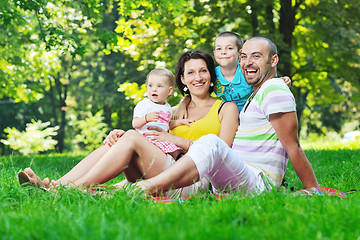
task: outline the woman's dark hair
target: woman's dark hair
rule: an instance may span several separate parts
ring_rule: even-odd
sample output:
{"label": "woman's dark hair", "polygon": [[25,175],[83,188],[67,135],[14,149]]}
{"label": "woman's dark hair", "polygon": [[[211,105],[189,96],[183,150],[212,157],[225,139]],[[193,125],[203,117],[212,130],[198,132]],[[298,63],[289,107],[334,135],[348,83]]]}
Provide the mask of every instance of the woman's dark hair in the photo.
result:
{"label": "woman's dark hair", "polygon": [[184,88],[185,85],[182,83],[181,78],[184,74],[184,66],[186,62],[192,59],[201,59],[205,61],[208,69],[211,76],[211,82],[213,86],[210,86],[209,91],[209,93],[213,92],[216,82],[216,75],[215,70],[214,61],[210,54],[204,51],[200,50],[191,50],[182,54],[177,64],[176,69],[176,73],[175,77],[177,86],[182,95],[185,95]]}

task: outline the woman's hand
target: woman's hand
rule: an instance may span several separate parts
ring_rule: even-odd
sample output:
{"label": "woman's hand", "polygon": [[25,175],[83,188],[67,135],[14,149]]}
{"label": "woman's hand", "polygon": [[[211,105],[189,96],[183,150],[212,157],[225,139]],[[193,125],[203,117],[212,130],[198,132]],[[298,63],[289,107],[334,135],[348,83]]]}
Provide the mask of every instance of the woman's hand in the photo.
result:
{"label": "woman's hand", "polygon": [[156,127],[149,127],[148,129],[154,131],[150,131],[143,134],[153,141],[156,142],[166,141],[173,142],[174,138],[174,136],[160,128]]}
{"label": "woman's hand", "polygon": [[191,127],[190,123],[194,122],[194,120],[186,119],[180,119],[176,120],[171,120],[169,124],[169,128],[172,129],[178,126],[182,125],[186,125],[190,127]]}
{"label": "woman's hand", "polygon": [[[149,127],[148,129],[154,131],[147,132],[143,134],[150,139],[155,142],[170,142],[176,145],[181,148],[186,149],[188,149],[191,143],[190,144],[190,140],[176,136],[175,136],[160,128],[156,127]],[[236,108],[237,109],[236,105],[234,104]]]}
{"label": "woman's hand", "polygon": [[115,144],[120,137],[126,132],[120,129],[115,129],[113,130],[112,130],[104,140],[103,143],[103,145],[108,145],[110,147]]}

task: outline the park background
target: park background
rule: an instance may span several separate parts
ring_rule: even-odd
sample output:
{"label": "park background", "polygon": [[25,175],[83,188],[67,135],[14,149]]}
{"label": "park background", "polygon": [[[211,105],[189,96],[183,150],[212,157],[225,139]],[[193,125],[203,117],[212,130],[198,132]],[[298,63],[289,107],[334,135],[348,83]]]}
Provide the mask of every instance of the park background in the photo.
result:
{"label": "park background", "polygon": [[[222,31],[235,31],[245,39],[255,35],[263,35],[275,40],[280,58],[278,69],[279,76],[288,76],[293,80],[291,89],[296,99],[300,139],[310,141],[320,140],[327,141],[340,140],[345,132],[359,130],[360,80],[360,5],[358,1],[344,0],[270,0],[256,1],[232,0],[224,1],[202,0],[142,0],[138,1],[62,0],[21,0],[17,1],[1,1],[0,6],[0,140],[0,151],[3,156],[19,152],[25,154],[53,151],[60,152],[89,151],[99,146],[104,136],[113,128],[130,129],[134,104],[144,97],[145,89],[143,85],[147,72],[156,67],[166,67],[174,72],[176,62],[181,53],[189,49],[201,49],[212,53],[214,37]],[[168,101],[175,106],[181,96],[177,93]]]}
{"label": "park background", "polygon": [[[340,141],[344,133],[359,129],[360,79],[360,3],[356,0],[230,0],[224,1],[202,0],[141,0],[137,1],[63,0],[2,0],[0,5],[0,235],[2,239],[308,239],[360,239],[360,203],[359,192],[349,193],[353,188],[359,190],[360,160],[360,141]],[[165,204],[123,189],[117,192],[107,191],[101,195],[88,194],[81,189],[60,188],[57,193],[45,192],[36,188],[24,188],[18,184],[17,171],[30,166],[42,177],[58,178],[67,172],[88,153],[99,145],[111,128],[130,128],[134,103],[144,97],[145,89],[143,85],[147,72],[155,67],[166,67],[174,71],[176,62],[181,53],[188,49],[202,49],[211,53],[215,36],[222,31],[235,31],[245,39],[258,34],[268,36],[277,43],[280,57],[278,74],[290,76],[293,83],[291,89],[296,99],[302,145],[313,167],[320,185],[337,189],[346,193],[346,198],[319,195],[311,196],[294,196],[294,192],[304,187],[289,162],[283,188],[252,197],[244,197],[238,193],[232,193],[225,199],[219,200],[209,193],[192,196],[189,200]],[[176,94],[168,101],[173,105],[179,101],[181,95]],[[109,185],[121,180],[123,175],[107,183]]]}

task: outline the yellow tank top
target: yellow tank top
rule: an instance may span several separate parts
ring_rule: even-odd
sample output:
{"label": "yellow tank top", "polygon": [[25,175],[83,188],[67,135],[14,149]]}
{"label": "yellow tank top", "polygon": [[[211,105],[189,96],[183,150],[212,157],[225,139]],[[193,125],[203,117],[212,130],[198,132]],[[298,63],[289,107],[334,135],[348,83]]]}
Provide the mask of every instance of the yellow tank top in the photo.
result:
{"label": "yellow tank top", "polygon": [[202,136],[208,134],[214,134],[218,136],[220,131],[220,123],[218,114],[218,110],[220,105],[222,101],[220,100],[216,100],[209,112],[206,116],[194,122],[190,123],[191,127],[184,125],[179,126],[171,130],[170,131],[171,134],[184,138],[191,140],[197,140]]}

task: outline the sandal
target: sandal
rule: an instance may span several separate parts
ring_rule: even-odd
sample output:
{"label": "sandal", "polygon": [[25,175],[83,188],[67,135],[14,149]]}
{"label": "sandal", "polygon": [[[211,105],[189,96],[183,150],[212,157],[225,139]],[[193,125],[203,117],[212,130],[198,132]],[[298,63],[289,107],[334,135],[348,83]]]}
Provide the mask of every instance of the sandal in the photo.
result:
{"label": "sandal", "polygon": [[[22,186],[28,186],[35,187],[41,189],[45,191],[49,191],[49,188],[48,188],[43,185],[36,183],[31,182],[30,177],[24,171],[20,171],[18,174],[19,185],[20,184]],[[39,180],[41,181],[40,177]]]}
{"label": "sandal", "polygon": [[20,186],[21,185],[28,186],[32,186],[36,187],[37,186],[33,183],[31,181],[29,177],[24,171],[20,171],[18,174],[18,178]]}

